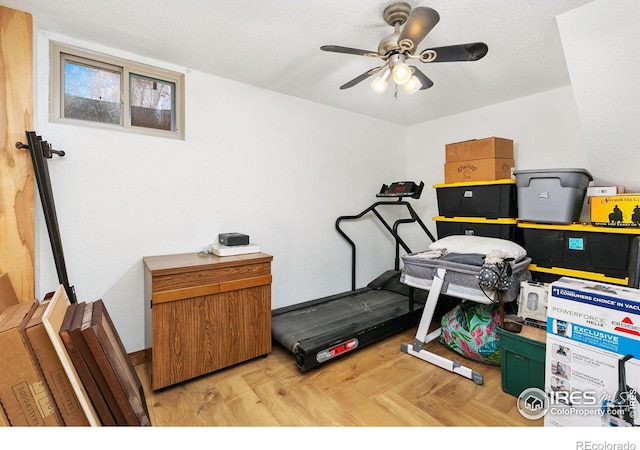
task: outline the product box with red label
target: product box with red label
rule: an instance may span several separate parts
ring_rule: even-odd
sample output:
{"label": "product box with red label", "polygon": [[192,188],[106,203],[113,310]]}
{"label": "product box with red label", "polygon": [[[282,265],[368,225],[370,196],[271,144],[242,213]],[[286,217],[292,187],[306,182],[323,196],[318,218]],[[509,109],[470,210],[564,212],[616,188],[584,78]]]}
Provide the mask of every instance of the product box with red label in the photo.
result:
{"label": "product box with red label", "polygon": [[549,398],[548,408],[544,416],[544,426],[626,426],[640,426],[640,290],[620,286],[564,277],[550,284],[547,311],[547,336],[545,366],[545,390]]}

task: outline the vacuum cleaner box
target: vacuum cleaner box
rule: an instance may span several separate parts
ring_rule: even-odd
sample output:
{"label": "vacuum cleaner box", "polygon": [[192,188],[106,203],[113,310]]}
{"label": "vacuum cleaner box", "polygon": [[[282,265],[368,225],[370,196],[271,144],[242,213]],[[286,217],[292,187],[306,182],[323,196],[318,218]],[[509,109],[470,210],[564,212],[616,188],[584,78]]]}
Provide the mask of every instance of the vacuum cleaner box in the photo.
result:
{"label": "vacuum cleaner box", "polygon": [[640,422],[640,337],[640,290],[568,277],[564,277],[550,284],[547,313],[547,351],[545,361],[545,390],[550,399],[544,418],[544,426],[638,426]]}

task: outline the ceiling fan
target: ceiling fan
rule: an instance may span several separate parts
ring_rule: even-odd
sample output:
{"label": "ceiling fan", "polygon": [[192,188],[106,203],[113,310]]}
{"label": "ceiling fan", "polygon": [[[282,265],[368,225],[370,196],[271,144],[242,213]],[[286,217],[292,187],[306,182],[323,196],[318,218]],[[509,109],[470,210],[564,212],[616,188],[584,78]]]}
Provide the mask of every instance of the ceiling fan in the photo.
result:
{"label": "ceiling fan", "polygon": [[369,77],[379,73],[370,86],[381,95],[386,91],[390,78],[396,85],[402,85],[405,92],[410,94],[420,90],[429,89],[434,82],[415,66],[406,64],[415,60],[423,63],[469,61],[475,61],[484,57],[488,51],[488,47],[485,43],[479,42],[432,48],[428,48],[416,53],[417,48],[420,43],[439,21],[440,17],[437,11],[428,7],[417,7],[412,10],[409,4],[401,2],[389,5],[383,12],[383,18],[388,25],[394,27],[394,32],[380,40],[377,52],[333,45],[322,46],[321,50],[325,51],[358,55],[375,58],[380,58],[384,63],[380,66],[371,69],[341,86],[340,89],[351,88]]}

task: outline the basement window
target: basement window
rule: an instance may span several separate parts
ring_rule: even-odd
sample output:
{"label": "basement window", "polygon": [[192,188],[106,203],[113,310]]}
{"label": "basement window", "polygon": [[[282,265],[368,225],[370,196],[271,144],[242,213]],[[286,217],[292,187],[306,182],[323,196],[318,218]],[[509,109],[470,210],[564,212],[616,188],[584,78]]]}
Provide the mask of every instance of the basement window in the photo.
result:
{"label": "basement window", "polygon": [[50,120],[57,122],[116,129],[160,136],[184,139],[184,78],[182,74],[52,42],[51,47],[51,60],[52,64],[51,85]]}

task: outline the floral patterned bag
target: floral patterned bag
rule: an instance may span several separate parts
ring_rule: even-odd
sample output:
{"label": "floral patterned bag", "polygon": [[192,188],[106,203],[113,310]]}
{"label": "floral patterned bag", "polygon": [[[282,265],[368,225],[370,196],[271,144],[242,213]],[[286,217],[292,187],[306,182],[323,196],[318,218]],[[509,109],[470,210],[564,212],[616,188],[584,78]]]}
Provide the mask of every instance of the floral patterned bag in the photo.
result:
{"label": "floral patterned bag", "polygon": [[468,302],[463,302],[444,315],[441,321],[441,327],[440,342],[460,354],[474,360],[489,364],[500,365],[500,347],[498,329],[500,323],[499,312],[499,305],[495,303],[487,304]]}

